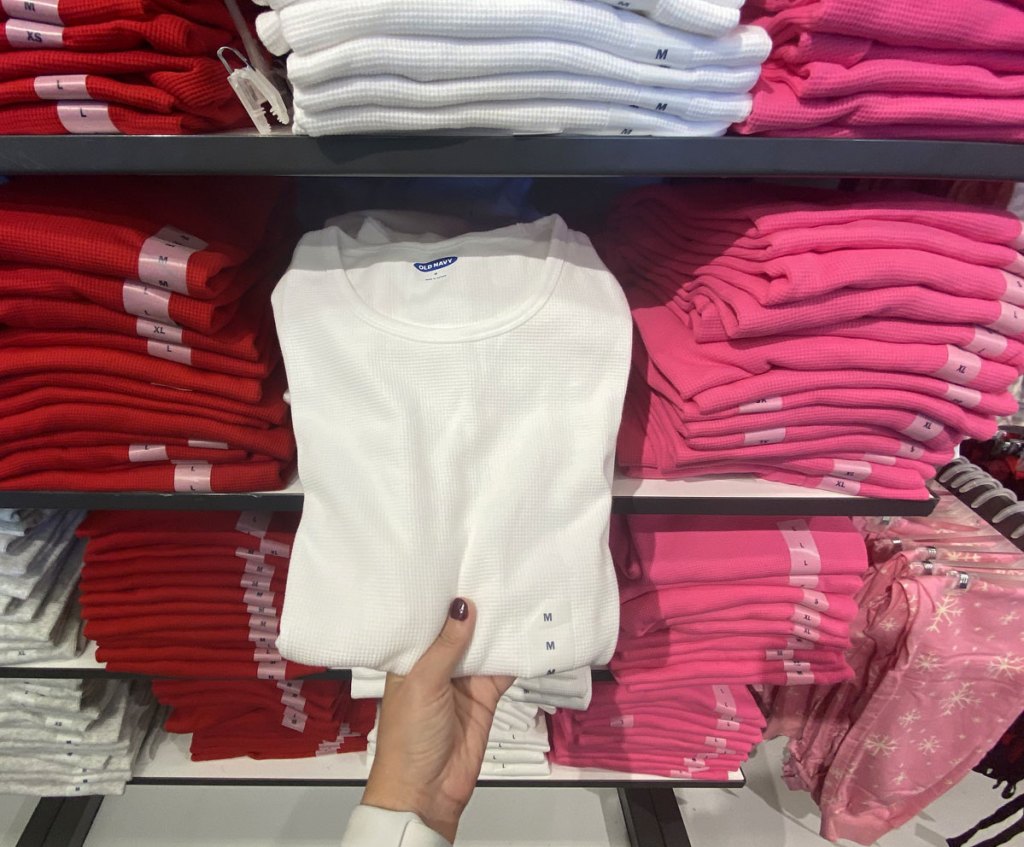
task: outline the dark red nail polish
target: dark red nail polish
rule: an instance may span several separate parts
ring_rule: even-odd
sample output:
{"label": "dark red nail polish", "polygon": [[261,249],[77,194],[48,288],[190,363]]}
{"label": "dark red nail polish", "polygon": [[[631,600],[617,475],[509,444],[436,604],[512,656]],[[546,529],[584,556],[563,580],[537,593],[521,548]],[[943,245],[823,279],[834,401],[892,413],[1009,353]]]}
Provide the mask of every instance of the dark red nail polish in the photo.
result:
{"label": "dark red nail polish", "polygon": [[459,621],[464,621],[468,617],[469,611],[468,605],[464,599],[460,598],[456,598],[451,604],[449,611],[449,616],[453,619]]}

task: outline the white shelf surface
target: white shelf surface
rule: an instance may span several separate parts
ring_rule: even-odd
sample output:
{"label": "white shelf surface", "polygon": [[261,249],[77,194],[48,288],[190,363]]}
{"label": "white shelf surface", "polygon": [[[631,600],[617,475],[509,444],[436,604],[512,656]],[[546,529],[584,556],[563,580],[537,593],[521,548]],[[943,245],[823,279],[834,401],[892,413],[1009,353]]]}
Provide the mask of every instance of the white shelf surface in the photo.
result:
{"label": "white shelf surface", "polygon": [[[192,762],[189,755],[190,735],[166,735],[157,747],[153,760],[138,763],[132,784],[229,784],[244,785],[264,783],[280,785],[327,784],[362,784],[370,773],[366,753],[339,754],[305,759],[273,760],[258,760],[243,758],[206,762]],[[685,780],[596,769],[582,769],[551,765],[551,775],[544,777],[487,777],[480,780],[480,785],[552,785],[579,784],[589,786],[631,784],[663,784],[667,786],[700,785],[700,780]],[[730,774],[729,783],[739,787],[746,783],[741,770]]]}

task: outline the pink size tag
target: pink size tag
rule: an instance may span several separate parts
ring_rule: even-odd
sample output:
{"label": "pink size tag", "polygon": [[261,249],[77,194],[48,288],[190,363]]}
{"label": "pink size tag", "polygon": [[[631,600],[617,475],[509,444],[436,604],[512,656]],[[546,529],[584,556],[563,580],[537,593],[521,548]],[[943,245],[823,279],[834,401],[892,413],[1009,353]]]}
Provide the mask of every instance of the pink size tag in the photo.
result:
{"label": "pink size tag", "polygon": [[783,662],[783,667],[786,672],[805,672],[810,670],[811,666],[809,662],[803,661],[788,660]]}
{"label": "pink size tag", "polygon": [[259,547],[259,551],[267,555],[276,556],[280,558],[288,558],[290,555],[290,546],[282,542],[266,538],[262,538]]}
{"label": "pink size tag", "polygon": [[814,674],[810,671],[794,671],[792,672],[786,672],[787,685],[812,685],[815,681]]}
{"label": "pink size tag", "polygon": [[281,680],[285,678],[286,668],[285,661],[281,661],[260,663],[257,667],[257,679],[263,679]]}
{"label": "pink size tag", "polygon": [[705,736],[705,744],[709,747],[720,753],[725,751],[728,747],[727,740],[721,737]]}
{"label": "pink size tag", "polygon": [[922,457],[924,453],[924,448],[915,443],[899,441],[899,446],[896,451],[897,456],[908,458],[918,459]]}
{"label": "pink size tag", "polygon": [[280,654],[276,649],[271,649],[258,647],[254,651],[253,660],[258,663],[263,663],[284,661]]}
{"label": "pink size tag", "polygon": [[771,661],[775,661],[792,660],[794,657],[794,651],[790,650],[774,649],[770,649],[766,651],[766,660]]}
{"label": "pink size tag", "polygon": [[42,76],[34,78],[34,91],[38,99],[52,101],[75,100],[89,101],[93,99],[87,89],[87,74],[70,75]]}
{"label": "pink size tag", "polygon": [[130,463],[138,463],[168,461],[168,451],[166,445],[137,445],[130,445],[128,449],[128,458]]}
{"label": "pink size tag", "polygon": [[257,552],[258,551],[239,547],[241,548],[236,548],[235,555],[237,558],[241,558],[250,561],[265,563],[265,554]]}
{"label": "pink size tag", "polygon": [[[794,606],[794,611],[791,617],[791,621],[800,626],[815,629],[819,629],[821,622],[821,617],[818,613],[800,605]],[[803,635],[803,633],[798,634]]]}
{"label": "pink size tag", "polygon": [[274,592],[258,589],[247,589],[243,596],[243,602],[250,606],[255,606],[263,608],[272,607],[276,608]]}
{"label": "pink size tag", "polygon": [[192,352],[191,348],[174,344],[153,340],[147,341],[147,351],[150,356],[163,359],[188,366],[192,366]]}
{"label": "pink size tag", "polygon": [[910,424],[900,432],[918,441],[927,441],[940,435],[944,430],[944,425],[920,415],[917,415]]}
{"label": "pink size tag", "polygon": [[721,716],[730,719],[735,719],[737,712],[737,707],[735,698],[729,686],[725,685],[714,685],[712,687],[716,705],[715,710]]}
{"label": "pink size tag", "polygon": [[275,573],[275,567],[271,565],[254,561],[246,561],[244,568],[245,574],[262,575],[269,577],[273,577]]}
{"label": "pink size tag", "polygon": [[275,614],[268,614],[250,613],[249,622],[249,627],[251,631],[255,631],[274,634],[278,632],[279,621]]}
{"label": "pink size tag", "polygon": [[257,645],[265,648],[276,649],[276,635],[272,635],[256,631],[250,630],[248,640]]}
{"label": "pink size tag", "polygon": [[873,464],[889,466],[895,466],[897,462],[895,457],[886,455],[870,454],[863,454],[862,459]]}
{"label": "pink size tag", "polygon": [[277,682],[276,687],[281,690],[292,693],[297,694],[303,689],[303,680],[293,680],[291,681]]}
{"label": "pink size tag", "polygon": [[811,625],[798,623],[794,622],[793,635],[803,641],[809,641],[813,643],[820,641],[821,635],[817,628]]}
{"label": "pink size tag", "polygon": [[1024,274],[1024,254],[1023,256],[1019,252],[1005,269],[1006,270],[1015,274]]}
{"label": "pink size tag", "polygon": [[173,345],[181,345],[184,331],[181,327],[172,326],[149,319],[140,317],[136,322],[136,334],[140,337],[150,339],[150,343],[165,343]]}
{"label": "pink size tag", "polygon": [[830,605],[827,597],[824,593],[817,591],[805,589],[803,604],[808,607],[820,611],[829,611]]}
{"label": "pink size tag", "polygon": [[56,49],[63,48],[63,27],[55,24],[15,19],[10,19],[3,23],[5,36],[12,49]]}
{"label": "pink size tag", "polygon": [[782,410],[783,406],[783,397],[770,397],[739,406],[738,411],[741,414],[751,414],[773,412]]}
{"label": "pink size tag", "polygon": [[208,493],[212,491],[211,482],[212,466],[206,463],[176,464],[174,471],[174,491],[179,492]]}
{"label": "pink size tag", "polygon": [[981,327],[974,327],[974,338],[963,348],[969,352],[988,358],[992,358],[1002,355],[1005,351],[1008,345],[1006,336]]}
{"label": "pink size tag", "polygon": [[57,103],[57,116],[65,130],[71,134],[120,134],[119,130],[112,122],[109,115],[109,106],[105,103],[95,103],[87,101],[62,101]]}
{"label": "pink size tag", "polygon": [[806,650],[813,649],[814,645],[814,642],[807,639],[794,636],[788,639],[786,646],[788,650]]}
{"label": "pink size tag", "polygon": [[282,721],[283,726],[301,733],[305,728],[308,716],[302,712],[291,708],[287,708],[284,713]]}
{"label": "pink size tag", "polygon": [[968,385],[979,375],[982,365],[982,361],[977,355],[947,344],[947,362],[933,374],[935,377],[961,385]]}
{"label": "pink size tag", "polygon": [[1006,271],[1001,271],[1006,283],[1006,289],[1000,299],[1019,305],[1024,305],[1024,278]]}
{"label": "pink size tag", "polygon": [[741,724],[737,721],[733,720],[729,720],[722,718],[718,718],[716,724],[716,730],[728,732],[738,732],[741,728]]}
{"label": "pink size tag", "polygon": [[0,8],[10,17],[23,21],[39,22],[57,25],[62,25],[62,20],[59,13],[59,0],[0,0]]}
{"label": "pink size tag", "polygon": [[858,495],[861,488],[861,483],[855,480],[827,476],[822,478],[816,488],[820,490],[829,490],[852,495]]}
{"label": "pink size tag", "polygon": [[794,587],[807,588],[817,588],[820,582],[818,575],[809,575],[803,576],[794,574],[790,574],[789,579],[789,585]]}
{"label": "pink size tag", "polygon": [[946,399],[955,404],[965,408],[976,408],[982,402],[982,395],[979,391],[961,386],[949,384],[947,387],[945,394]]}
{"label": "pink size tag", "polygon": [[191,255],[209,246],[200,239],[172,226],[166,226],[144,242],[139,255],[138,266],[139,280],[162,289],[188,295],[187,268]]}
{"label": "pink size tag", "polygon": [[224,450],[230,449],[229,445],[225,442],[219,442],[203,440],[189,439],[188,442],[188,446],[199,449]]}
{"label": "pink size tag", "polygon": [[170,292],[164,291],[133,281],[125,281],[123,288],[123,301],[124,311],[128,314],[164,323],[174,324],[169,315],[169,307],[171,296]]}
{"label": "pink size tag", "polygon": [[832,476],[861,481],[865,479],[871,475],[872,469],[870,463],[850,460],[842,460],[834,459]]}
{"label": "pink size tag", "polygon": [[817,575],[821,573],[822,568],[820,555],[807,521],[800,519],[781,522],[777,524],[790,553],[791,564],[790,577],[791,585],[796,580],[803,578],[815,578],[815,585]]}
{"label": "pink size tag", "polygon": [[744,433],[743,445],[765,445],[779,443],[785,440],[786,432],[786,428],[777,428],[773,429]]}
{"label": "pink size tag", "polygon": [[284,705],[297,710],[302,711],[307,703],[306,698],[299,694],[289,691],[283,691],[281,698],[281,703]]}
{"label": "pink size tag", "polygon": [[[266,512],[241,512],[235,527],[236,531],[262,538],[266,533],[274,513]],[[190,440],[190,445],[195,446]]]}
{"label": "pink size tag", "polygon": [[633,728],[635,724],[635,717],[632,715],[625,715],[612,719],[609,724],[612,728]]}
{"label": "pink size tag", "polygon": [[268,576],[251,575],[247,574],[240,579],[240,587],[247,589],[266,591],[270,589],[271,580]]}
{"label": "pink size tag", "polygon": [[1000,301],[1000,317],[987,327],[1010,338],[1018,338],[1024,331],[1024,307]]}
{"label": "pink size tag", "polygon": [[695,772],[689,770],[669,769],[669,777],[677,779],[691,779],[695,778]]}

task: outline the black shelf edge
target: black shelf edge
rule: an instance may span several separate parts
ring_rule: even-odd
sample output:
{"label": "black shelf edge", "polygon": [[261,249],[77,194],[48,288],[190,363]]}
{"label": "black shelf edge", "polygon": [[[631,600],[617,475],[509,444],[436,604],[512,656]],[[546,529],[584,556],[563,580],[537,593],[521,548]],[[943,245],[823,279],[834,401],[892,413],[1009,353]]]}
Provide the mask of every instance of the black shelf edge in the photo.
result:
{"label": "black shelf edge", "polygon": [[[935,507],[936,499],[921,501],[851,497],[847,498],[815,497],[809,488],[807,497],[705,496],[674,497],[666,496],[613,496],[612,512],[623,514],[648,514],[808,516],[928,516]],[[50,508],[74,510],[231,511],[255,511],[298,512],[302,510],[303,495],[291,491],[235,494],[183,494],[136,492],[84,492],[0,491],[0,508]]]}
{"label": "black shelf edge", "polygon": [[[746,786],[746,779],[713,781],[685,780],[592,780],[511,778],[500,779],[486,778],[478,781],[477,786],[483,788],[667,788],[679,787],[692,788],[741,788]],[[132,786],[195,786],[218,787],[364,787],[367,779],[276,779],[157,777],[135,777],[127,785]]]}
{"label": "black shelf edge", "polygon": [[998,180],[1024,180],[1024,145],[974,142],[795,138],[643,138],[543,136],[351,136],[316,138],[292,136],[285,131],[266,136],[247,133],[187,136],[0,136],[0,174],[99,174],[198,175],[223,174],[318,176],[664,176],[697,177],[881,177]]}

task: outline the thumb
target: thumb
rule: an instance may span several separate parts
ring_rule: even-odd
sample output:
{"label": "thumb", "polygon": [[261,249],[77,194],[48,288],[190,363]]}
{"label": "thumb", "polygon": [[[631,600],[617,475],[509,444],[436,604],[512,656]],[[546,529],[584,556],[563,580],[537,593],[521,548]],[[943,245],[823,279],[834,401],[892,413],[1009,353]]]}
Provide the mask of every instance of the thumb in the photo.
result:
{"label": "thumb", "polygon": [[444,627],[435,641],[423,655],[413,670],[413,674],[438,684],[446,684],[451,680],[456,668],[468,649],[472,639],[476,620],[476,611],[472,602],[459,598],[452,601]]}

